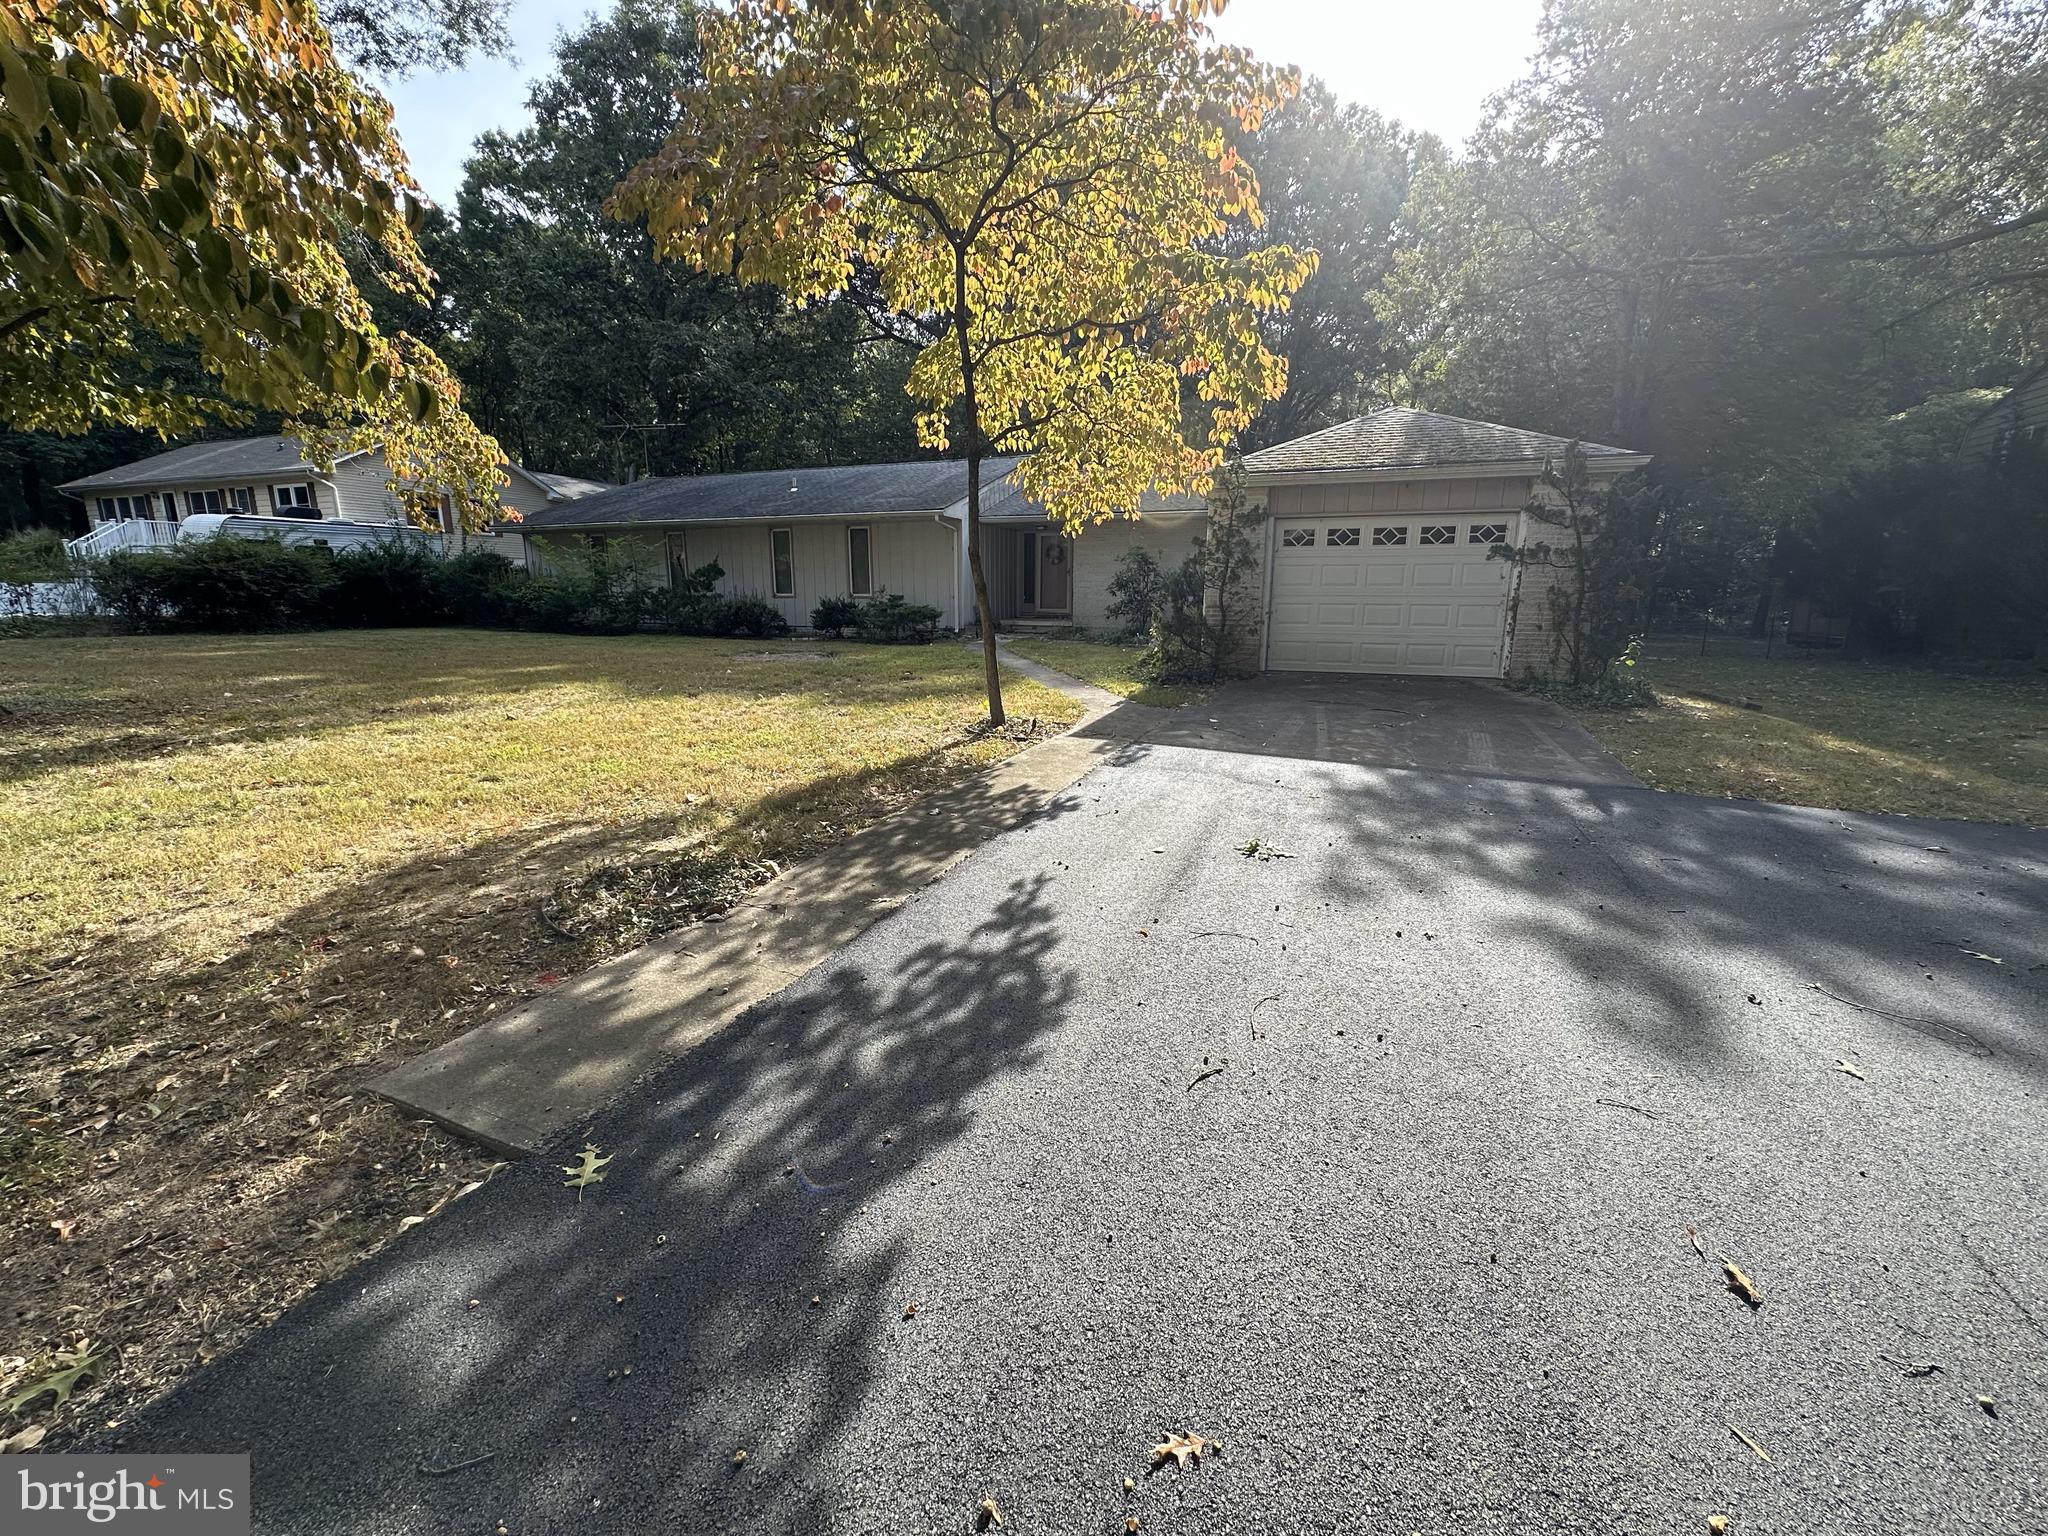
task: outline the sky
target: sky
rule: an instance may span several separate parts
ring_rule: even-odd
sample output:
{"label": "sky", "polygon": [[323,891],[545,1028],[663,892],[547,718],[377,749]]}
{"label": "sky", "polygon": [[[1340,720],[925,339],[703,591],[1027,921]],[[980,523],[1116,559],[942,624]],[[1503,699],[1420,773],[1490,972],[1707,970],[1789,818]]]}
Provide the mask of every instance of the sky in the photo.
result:
{"label": "sky", "polygon": [[[1532,51],[1543,0],[1440,0],[1428,5],[1394,4],[1384,0],[1235,0],[1215,26],[1222,39],[1323,78],[1342,99],[1363,103],[1406,125],[1460,143],[1476,124],[1485,98],[1517,77]],[[472,143],[490,128],[518,128],[525,120],[526,83],[549,67],[555,35],[600,7],[597,0],[515,0],[510,20],[514,60],[488,59],[459,72],[421,75],[384,85],[396,108],[396,124],[417,178],[434,200],[452,206]]]}

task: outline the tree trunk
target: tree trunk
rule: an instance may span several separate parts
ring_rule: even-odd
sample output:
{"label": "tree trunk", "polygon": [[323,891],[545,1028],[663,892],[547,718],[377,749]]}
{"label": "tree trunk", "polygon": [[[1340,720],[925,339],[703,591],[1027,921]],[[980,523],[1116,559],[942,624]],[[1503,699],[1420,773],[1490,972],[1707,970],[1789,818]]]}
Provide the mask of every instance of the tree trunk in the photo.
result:
{"label": "tree trunk", "polygon": [[956,242],[953,326],[958,343],[962,372],[962,405],[966,437],[967,491],[966,535],[970,571],[980,631],[989,722],[996,728],[1006,724],[992,609],[982,558],[981,537],[980,478],[983,449],[966,283],[967,271],[965,248]]}
{"label": "tree trunk", "polygon": [[971,580],[979,625],[989,719],[992,726],[1000,727],[1007,722],[1002,698],[996,634],[981,550],[980,481],[981,458],[978,429],[972,424],[975,414],[970,392],[969,401],[970,434],[967,459],[968,479],[966,533]]}

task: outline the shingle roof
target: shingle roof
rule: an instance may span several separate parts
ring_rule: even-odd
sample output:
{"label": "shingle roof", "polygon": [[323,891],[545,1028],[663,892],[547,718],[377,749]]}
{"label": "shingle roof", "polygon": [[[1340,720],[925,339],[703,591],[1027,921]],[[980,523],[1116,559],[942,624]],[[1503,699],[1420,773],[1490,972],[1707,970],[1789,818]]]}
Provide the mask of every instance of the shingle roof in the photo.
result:
{"label": "shingle roof", "polygon": [[[984,521],[1045,521],[1048,515],[1041,505],[1027,498],[1013,480],[1006,478],[984,490],[981,512]],[[1141,498],[1140,511],[1146,513],[1197,513],[1206,511],[1206,497],[1187,493],[1165,495],[1149,490]]]}
{"label": "shingle roof", "polygon": [[[933,460],[871,465],[655,478],[585,494],[572,503],[553,505],[525,516],[527,531],[757,519],[790,521],[944,511],[965,500],[966,472],[964,460]],[[1023,495],[1008,477],[1018,461],[1013,456],[984,460],[982,516],[988,521],[1044,521],[1046,512]],[[1147,494],[1142,511],[1201,511],[1206,503],[1199,496]]]}
{"label": "shingle roof", "polygon": [[[524,521],[529,530],[746,519],[790,520],[944,511],[966,495],[965,461],[933,460],[885,464],[653,478],[604,490],[532,513]],[[1008,473],[1014,459],[985,460],[984,477],[991,482]]]}
{"label": "shingle roof", "polygon": [[[1562,455],[1569,439],[1502,425],[1398,407],[1384,407],[1317,432],[1250,454],[1244,460],[1244,469],[1251,474],[1344,471],[1430,470],[1482,464],[1537,464]],[[1630,450],[1584,441],[1580,445],[1589,459],[1644,457]]]}
{"label": "shingle roof", "polygon": [[551,494],[566,500],[575,500],[614,488],[612,484],[570,476],[531,470],[521,466],[523,472],[542,484]]}
{"label": "shingle roof", "polygon": [[195,443],[64,483],[58,489],[78,493],[148,487],[157,485],[234,481],[313,473],[313,467],[302,458],[298,440],[284,435]]}

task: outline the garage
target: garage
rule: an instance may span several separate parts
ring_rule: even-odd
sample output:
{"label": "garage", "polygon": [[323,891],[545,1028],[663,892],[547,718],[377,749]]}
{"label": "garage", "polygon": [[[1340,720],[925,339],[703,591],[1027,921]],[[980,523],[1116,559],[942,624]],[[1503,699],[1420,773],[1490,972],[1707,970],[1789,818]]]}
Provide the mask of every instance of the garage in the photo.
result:
{"label": "garage", "polygon": [[[1557,561],[1514,564],[1499,557],[1509,543],[1555,536],[1525,509],[1555,500],[1543,477],[1575,445],[1565,438],[1515,427],[1388,405],[1319,431],[1248,454],[1242,462],[1248,499],[1267,519],[1261,634],[1241,652],[1246,663],[1277,671],[1380,673],[1479,678],[1549,676],[1558,663],[1549,599],[1563,577]],[[1583,440],[1576,445],[1596,488],[1649,463],[1648,455]]]}
{"label": "garage", "polygon": [[1495,677],[1500,676],[1511,565],[1489,552],[1509,541],[1509,515],[1495,512],[1477,515],[1445,513],[1281,519],[1274,525],[1267,664],[1268,669]]}

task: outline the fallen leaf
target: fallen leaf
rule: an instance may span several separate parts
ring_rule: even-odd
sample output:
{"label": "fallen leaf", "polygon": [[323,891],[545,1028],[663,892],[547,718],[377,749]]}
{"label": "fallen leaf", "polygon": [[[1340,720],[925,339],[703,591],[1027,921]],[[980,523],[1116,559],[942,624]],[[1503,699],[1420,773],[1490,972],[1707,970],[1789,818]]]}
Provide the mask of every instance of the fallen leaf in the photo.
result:
{"label": "fallen leaf", "polygon": [[977,1520],[978,1528],[986,1529],[992,1526],[1000,1526],[1004,1521],[996,1501],[991,1498],[984,1498],[979,1507]]}
{"label": "fallen leaf", "polygon": [[43,1440],[47,1432],[45,1426],[29,1426],[0,1442],[0,1454],[16,1454],[31,1450]]}
{"label": "fallen leaf", "polygon": [[1729,1530],[1730,1522],[1729,1517],[1724,1514],[1716,1514],[1709,1517],[1707,1523],[1709,1531],[1715,1536],[1722,1536]]}
{"label": "fallen leaf", "polygon": [[1704,1260],[1708,1255],[1703,1242],[1694,1224],[1688,1223],[1685,1229],[1685,1234],[1696,1253]]}
{"label": "fallen leaf", "polygon": [[1982,960],[1995,965],[2004,965],[2003,959],[1986,953],[1967,949],[1961,951],[1965,956]]}
{"label": "fallen leaf", "polygon": [[586,1143],[581,1153],[577,1164],[562,1166],[562,1171],[569,1176],[565,1181],[564,1187],[575,1187],[578,1191],[578,1203],[582,1198],[582,1193],[585,1188],[603,1181],[606,1175],[599,1171],[613,1159],[609,1156],[599,1156],[599,1150],[594,1144]]}
{"label": "fallen leaf", "polygon": [[1996,1401],[1988,1395],[1979,1394],[1976,1400],[1979,1407],[1987,1415],[1994,1418],[1998,1418],[1998,1409]]}
{"label": "fallen leaf", "polygon": [[1169,1432],[1163,1440],[1151,1449],[1152,1467],[1157,1468],[1170,1458],[1183,1470],[1198,1466],[1203,1453],[1220,1450],[1220,1445],[1200,1435],[1187,1433],[1175,1434]]}
{"label": "fallen leaf", "polygon": [[1134,1533],[1140,1530],[1140,1520],[1134,1515],[1125,1517],[1124,1528],[1127,1533]]}
{"label": "fallen leaf", "polygon": [[748,1458],[748,1452],[744,1449],[739,1449],[734,1452],[732,1459],[732,1465],[736,1468],[744,1466]]}
{"label": "fallen leaf", "polygon": [[546,971],[538,974],[536,978],[537,984],[544,986],[551,986],[558,983],[560,979],[559,973],[554,971]]}
{"label": "fallen leaf", "polygon": [[1834,1069],[1859,1080],[1867,1080],[1864,1073],[1856,1063],[1846,1059],[1838,1059]]}
{"label": "fallen leaf", "polygon": [[1721,1260],[1729,1289],[1740,1296],[1754,1309],[1763,1306],[1763,1298],[1753,1282],[1740,1267],[1724,1255]]}
{"label": "fallen leaf", "polygon": [[1294,857],[1291,853],[1268,841],[1253,837],[1243,844],[1237,846],[1236,851],[1248,858],[1263,861]]}
{"label": "fallen leaf", "polygon": [[1767,1463],[1772,1463],[1772,1458],[1766,1450],[1753,1438],[1741,1429],[1732,1424],[1728,1426],[1733,1434],[1760,1459]]}
{"label": "fallen leaf", "polygon": [[48,1224],[55,1234],[58,1242],[64,1243],[72,1240],[77,1225],[78,1217],[61,1217],[50,1220]]}
{"label": "fallen leaf", "polygon": [[919,1305],[916,1301],[907,1304],[902,1315],[904,1320],[909,1320],[914,1318],[918,1314]]}
{"label": "fallen leaf", "polygon": [[48,1392],[56,1399],[53,1406],[61,1407],[68,1401],[81,1382],[89,1377],[97,1379],[102,1352],[92,1350],[90,1340],[82,1339],[69,1350],[59,1352],[55,1358],[56,1370],[49,1375],[32,1383],[0,1405],[0,1412],[19,1413],[30,1403]]}

